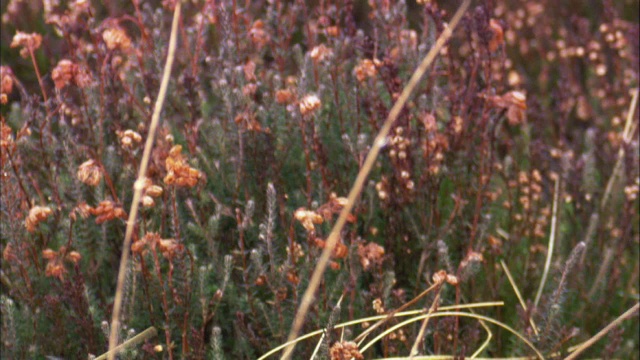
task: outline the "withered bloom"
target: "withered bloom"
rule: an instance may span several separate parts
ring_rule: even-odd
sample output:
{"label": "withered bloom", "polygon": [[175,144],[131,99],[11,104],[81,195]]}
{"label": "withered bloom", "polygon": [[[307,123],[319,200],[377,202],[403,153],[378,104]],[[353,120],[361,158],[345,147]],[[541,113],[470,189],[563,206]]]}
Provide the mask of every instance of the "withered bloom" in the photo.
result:
{"label": "withered bloom", "polygon": [[319,98],[315,95],[307,95],[300,101],[299,105],[299,109],[302,115],[304,116],[314,112],[321,106],[321,102]]}
{"label": "withered bloom", "polygon": [[354,69],[354,73],[356,78],[359,82],[363,82],[369,78],[373,78],[377,75],[377,71],[376,67],[381,66],[382,63],[376,59],[372,60],[368,59],[362,59],[359,63]]}
{"label": "withered bloom", "polygon": [[167,185],[174,185],[182,187],[194,187],[199,181],[204,180],[204,174],[196,169],[190,167],[184,157],[181,153],[182,149],[182,145],[175,145],[170,151],[168,156],[165,161],[165,166],[168,174],[165,176],[164,181]]}
{"label": "withered bloom", "polygon": [[281,89],[276,91],[275,98],[277,103],[281,105],[284,105],[289,104],[295,100],[295,95],[291,90],[287,89]]}
{"label": "withered bloom", "polygon": [[103,39],[109,50],[118,49],[122,51],[127,51],[131,46],[131,40],[124,30],[119,27],[113,27],[105,30],[102,34]]}
{"label": "withered bloom", "polygon": [[11,48],[22,47],[20,53],[23,58],[27,58],[31,51],[38,49],[42,43],[42,35],[35,33],[28,34],[20,31],[18,31],[14,37],[10,46]]}
{"label": "withered bloom", "polygon": [[366,246],[359,244],[358,249],[358,253],[362,267],[366,271],[370,269],[372,265],[381,265],[384,257],[385,251],[383,247],[373,242],[369,242]]}
{"label": "withered bloom", "polygon": [[249,36],[253,44],[259,49],[260,49],[269,43],[270,39],[270,35],[264,28],[264,23],[262,20],[258,20],[253,23],[251,28],[248,33]]}
{"label": "withered bloom", "polygon": [[77,173],[77,178],[82,182],[90,186],[97,186],[102,178],[102,172],[100,166],[93,160],[88,160],[79,166]]}
{"label": "withered bloom", "polygon": [[299,221],[308,232],[316,231],[314,224],[321,224],[324,220],[320,215],[313,211],[307,210],[304,208],[300,208],[295,211],[294,215],[295,219]]}
{"label": "withered bloom", "polygon": [[31,208],[27,217],[25,220],[25,226],[28,232],[33,233],[36,229],[37,225],[41,222],[47,219],[52,213],[52,209],[48,207],[44,206],[35,206]]}
{"label": "withered bloom", "polygon": [[116,207],[113,201],[109,200],[105,200],[100,202],[98,206],[94,208],[89,208],[89,213],[97,217],[95,221],[97,225],[116,218],[125,219],[126,217],[126,212],[120,207]]}
{"label": "withered bloom", "polygon": [[10,67],[6,66],[0,66],[0,103],[5,105],[8,101],[8,96],[12,93],[14,82],[13,73]]}
{"label": "withered bloom", "polygon": [[344,341],[340,342],[336,342],[329,350],[331,360],[348,360],[350,359],[363,360],[364,356],[359,351],[356,343],[352,341]]}

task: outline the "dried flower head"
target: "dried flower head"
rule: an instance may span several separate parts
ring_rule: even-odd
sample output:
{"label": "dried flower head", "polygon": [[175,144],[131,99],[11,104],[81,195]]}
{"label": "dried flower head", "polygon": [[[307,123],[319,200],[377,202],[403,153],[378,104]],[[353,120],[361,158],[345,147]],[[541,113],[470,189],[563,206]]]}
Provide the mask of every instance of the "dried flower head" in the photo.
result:
{"label": "dried flower head", "polygon": [[310,210],[306,210],[305,208],[300,208],[295,211],[294,215],[295,219],[299,221],[308,232],[312,232],[316,230],[314,224],[321,224],[324,220],[322,216],[315,212]]}
{"label": "dried flower head", "polygon": [[489,50],[492,52],[496,51],[498,48],[504,44],[504,34],[503,29],[499,22],[494,19],[490,19],[489,25],[489,29],[491,33],[491,38],[489,41]]}
{"label": "dried flower head", "polygon": [[115,206],[114,202],[110,200],[105,200],[100,202],[98,206],[94,208],[89,208],[88,212],[96,217],[95,224],[100,224],[117,218],[126,219],[126,213],[121,207]]}
{"label": "dried flower head", "polygon": [[8,96],[12,93],[14,82],[13,76],[14,76],[12,71],[10,67],[6,66],[0,66],[0,103],[5,105],[8,101]]}
{"label": "dried flower head", "polygon": [[135,144],[141,143],[142,139],[141,135],[137,132],[133,130],[129,129],[128,129],[124,131],[116,131],[116,133],[120,140],[122,147],[126,149],[131,147]]}
{"label": "dried flower head", "polygon": [[299,103],[299,109],[302,115],[304,116],[312,113],[316,111],[321,106],[321,102],[319,98],[315,95],[311,94],[304,97]]}
{"label": "dried flower head", "polygon": [[377,68],[383,64],[379,60],[375,59],[371,60],[372,59],[362,59],[359,63],[354,69],[354,73],[358,81],[362,83],[369,78],[374,78],[377,74]]}
{"label": "dried flower head", "polygon": [[256,64],[255,62],[251,60],[247,60],[247,61],[243,66],[243,71],[245,79],[248,82],[253,82],[257,80],[255,74]]}
{"label": "dried flower head", "polygon": [[523,123],[525,119],[527,107],[526,102],[526,94],[520,91],[511,91],[501,96],[494,96],[488,97],[489,101],[491,102],[496,106],[502,108],[507,109],[507,118],[510,125],[517,125]]}
{"label": "dried flower head", "polygon": [[[348,255],[348,248],[343,242],[339,241],[335,246],[332,252],[332,257],[335,258],[339,259],[344,258]],[[320,238],[315,238],[314,241],[315,246],[319,248],[324,249],[326,245],[326,241]]]}
{"label": "dried flower head", "polygon": [[175,185],[181,187],[194,187],[199,181],[204,180],[204,174],[196,169],[190,167],[184,157],[181,153],[182,149],[182,145],[176,145],[169,151],[169,155],[165,161],[165,166],[167,174],[163,180],[168,185]]}
{"label": "dried flower head", "polygon": [[0,168],[3,168],[8,160],[10,155],[16,150],[16,146],[11,128],[7,125],[3,117],[0,116]]}
{"label": "dried flower head", "polygon": [[363,360],[364,356],[359,351],[356,343],[352,341],[343,341],[341,342],[337,342],[331,347],[329,352],[331,360],[349,360],[353,359],[358,360]]}
{"label": "dried flower head", "polygon": [[281,89],[276,91],[275,98],[276,98],[276,102],[281,105],[286,105],[291,103],[295,100],[295,96],[294,92],[288,89]]}
{"label": "dried flower head", "polygon": [[73,264],[77,264],[81,259],[82,257],[80,253],[76,251],[71,251],[67,254],[66,259],[66,260],[73,263]]}
{"label": "dried flower head", "polygon": [[380,298],[377,298],[373,300],[372,305],[373,309],[375,310],[377,314],[383,314],[385,311],[384,307]]}
{"label": "dried flower head", "polygon": [[258,20],[253,23],[251,28],[248,33],[249,36],[252,42],[258,49],[261,49],[270,42],[270,36],[268,32],[264,28],[264,23],[262,20]]}
{"label": "dried flower head", "polygon": [[121,28],[116,26],[116,27],[109,28],[103,31],[102,37],[108,49],[111,50],[117,49],[122,51],[126,51],[130,49],[131,45],[131,41],[130,37],[126,34],[125,30]]}
{"label": "dried flower head", "polygon": [[170,259],[174,257],[178,252],[182,250],[183,245],[179,243],[174,239],[161,239],[156,243],[158,248],[162,253],[165,258]]}
{"label": "dried flower head", "polygon": [[438,271],[432,275],[432,280],[434,284],[443,284],[447,279],[447,272],[444,270],[440,270]]}
{"label": "dried flower head", "polygon": [[373,266],[371,265],[377,266],[381,265],[384,259],[385,251],[383,247],[373,242],[369,242],[368,244],[363,246],[362,244],[358,244],[358,254],[362,266],[365,271],[369,270]]}
{"label": "dried flower head", "polygon": [[42,43],[42,36],[36,33],[29,34],[19,31],[14,36],[10,48],[22,47],[20,53],[23,58],[29,57],[31,51],[38,49]]}
{"label": "dried flower head", "polygon": [[322,62],[326,60],[333,55],[333,51],[329,48],[327,47],[323,44],[316,46],[309,52],[309,55],[314,62],[319,63],[317,62]]}
{"label": "dried flower head", "polygon": [[33,233],[39,223],[47,219],[52,213],[52,209],[48,207],[44,206],[35,206],[31,208],[27,217],[25,220],[25,226],[28,232]]}
{"label": "dried flower head", "polygon": [[100,182],[102,178],[102,171],[100,166],[92,159],[85,162],[79,166],[77,173],[77,178],[82,182],[90,186],[97,186]]}
{"label": "dried flower head", "polygon": [[51,75],[54,82],[56,88],[60,89],[66,86],[73,80],[75,75],[77,72],[77,65],[69,60],[64,59],[59,61],[56,67],[52,71]]}
{"label": "dried flower head", "polygon": [[14,245],[10,242],[4,247],[2,256],[3,260],[9,263],[18,261],[18,254],[15,253]]}

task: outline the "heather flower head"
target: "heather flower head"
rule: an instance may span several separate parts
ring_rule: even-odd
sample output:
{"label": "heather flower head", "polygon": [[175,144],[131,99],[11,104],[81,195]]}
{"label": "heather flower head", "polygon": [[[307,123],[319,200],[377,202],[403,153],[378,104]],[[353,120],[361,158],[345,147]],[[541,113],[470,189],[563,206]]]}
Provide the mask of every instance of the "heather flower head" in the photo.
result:
{"label": "heather flower head", "polygon": [[42,35],[35,33],[28,34],[24,32],[18,31],[14,36],[12,42],[9,47],[13,48],[20,47],[21,49],[20,53],[23,58],[29,57],[31,51],[38,49],[42,43]]}
{"label": "heather flower head", "polygon": [[8,96],[12,93],[14,84],[13,73],[10,67],[6,66],[0,66],[0,104],[6,104],[8,101]]}
{"label": "heather flower head", "polygon": [[105,222],[113,220],[117,218],[126,219],[126,213],[122,207],[116,205],[113,201],[109,200],[105,200],[100,202],[98,206],[89,208],[88,211],[90,214],[96,216],[95,220],[96,224],[101,224]]}
{"label": "heather flower head", "polygon": [[69,60],[64,59],[59,61],[55,68],[52,71],[51,76],[56,88],[60,89],[73,83],[79,87],[84,88],[90,85],[93,80],[87,70],[81,67]]}
{"label": "heather flower head", "polygon": [[182,149],[182,145],[175,145],[170,151],[168,156],[165,161],[165,166],[167,174],[164,178],[164,182],[168,185],[175,185],[181,187],[192,187],[204,180],[204,174],[196,169],[189,166],[185,158],[181,153]]}
{"label": "heather flower head", "polygon": [[28,232],[33,233],[36,229],[39,223],[47,219],[53,212],[51,208],[46,206],[34,206],[29,210],[29,214],[25,220],[25,226]]}
{"label": "heather flower head", "polygon": [[333,56],[333,51],[329,48],[323,44],[316,46],[309,52],[309,55],[313,61],[318,63],[326,60]]}
{"label": "heather flower head", "polygon": [[16,147],[12,129],[8,126],[4,120],[4,118],[0,116],[0,168],[4,168],[4,166],[8,161],[10,155],[15,151]]}
{"label": "heather flower head", "polygon": [[360,352],[356,343],[352,341],[344,341],[342,342],[336,342],[331,348],[329,354],[331,360],[348,360],[352,359],[359,360],[363,360],[364,356]]}
{"label": "heather flower head", "polygon": [[381,66],[382,62],[377,59],[362,59],[354,69],[354,73],[356,78],[359,82],[363,82],[370,78],[375,78],[377,74],[377,68]]}
{"label": "heather flower head", "polygon": [[248,33],[248,35],[253,44],[259,49],[261,49],[265,46],[270,42],[271,37],[265,28],[264,22],[261,20],[256,20],[252,25]]}
{"label": "heather flower head", "polygon": [[373,267],[377,267],[381,265],[384,259],[385,251],[384,247],[381,246],[374,242],[370,242],[365,245],[358,244],[358,255],[360,259],[360,262],[364,270],[367,271]]}
{"label": "heather flower head", "polygon": [[106,45],[109,50],[119,50],[124,52],[128,51],[131,47],[131,40],[125,31],[125,30],[117,26],[116,26],[105,29],[102,34],[102,37]]}
{"label": "heather flower head", "polygon": [[121,146],[126,149],[134,147],[138,144],[140,144],[142,140],[142,136],[137,132],[128,128],[127,130],[123,131],[118,130],[116,133],[120,140]]}
{"label": "heather flower head", "polygon": [[86,161],[80,165],[76,174],[78,179],[82,182],[90,186],[97,186],[102,179],[102,171],[100,166],[95,160],[91,159]]}
{"label": "heather flower head", "polygon": [[143,187],[141,201],[144,207],[151,207],[155,206],[155,202],[154,198],[156,198],[162,195],[163,191],[162,187],[153,184],[152,180],[145,178],[143,183]]}
{"label": "heather flower head", "polygon": [[323,217],[314,211],[308,210],[304,208],[300,208],[295,211],[294,215],[295,219],[299,221],[308,232],[312,232],[315,231],[315,224],[320,224],[324,222]]}
{"label": "heather flower head", "polygon": [[300,113],[304,116],[314,113],[318,109],[319,109],[322,103],[318,96],[312,94],[306,96],[299,101],[299,107]]}

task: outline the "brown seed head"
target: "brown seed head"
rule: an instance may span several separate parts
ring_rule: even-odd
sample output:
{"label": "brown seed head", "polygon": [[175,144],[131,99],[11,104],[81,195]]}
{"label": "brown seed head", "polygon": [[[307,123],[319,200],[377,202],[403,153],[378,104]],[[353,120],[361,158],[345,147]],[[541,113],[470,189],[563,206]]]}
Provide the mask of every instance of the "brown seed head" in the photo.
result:
{"label": "brown seed head", "polygon": [[97,186],[100,182],[102,178],[102,172],[100,166],[92,159],[85,162],[79,166],[77,173],[77,178],[82,182],[90,186]]}
{"label": "brown seed head", "polygon": [[34,33],[29,34],[19,31],[14,36],[11,44],[10,45],[11,48],[22,47],[20,53],[23,58],[27,58],[30,54],[30,51],[34,51],[40,47],[42,42],[42,37],[40,34]]}
{"label": "brown seed head", "polygon": [[113,27],[105,30],[102,34],[103,39],[108,49],[111,50],[118,49],[122,51],[127,51],[131,46],[131,40],[124,30],[119,27]]}
{"label": "brown seed head", "polygon": [[29,213],[25,221],[25,226],[28,232],[33,233],[35,230],[38,224],[48,218],[52,213],[51,208],[42,206],[35,206],[30,209]]}

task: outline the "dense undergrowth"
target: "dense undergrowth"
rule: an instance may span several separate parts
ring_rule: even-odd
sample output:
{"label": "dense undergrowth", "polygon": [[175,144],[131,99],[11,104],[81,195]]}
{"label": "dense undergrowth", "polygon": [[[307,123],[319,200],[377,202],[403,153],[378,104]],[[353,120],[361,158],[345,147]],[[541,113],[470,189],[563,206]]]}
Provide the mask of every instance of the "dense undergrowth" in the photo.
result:
{"label": "dense undergrowth", "polygon": [[[640,265],[638,112],[633,98],[638,86],[638,1],[497,1],[474,1],[396,120],[342,233],[300,334],[325,329],[298,344],[292,358],[340,359],[408,356],[413,348],[423,355],[502,357],[525,356],[564,357],[638,302]],[[254,359],[285,343],[308,280],[375,137],[412,73],[448,26],[457,3],[439,1],[271,2],[193,1],[182,4],[175,63],[142,192],[123,295],[119,343],[153,326],[158,333],[120,353],[122,359]],[[85,358],[106,353],[123,242],[137,174],[165,64],[174,7],[173,1],[11,1],[2,2],[1,135],[1,266],[2,357],[8,359]],[[435,316],[390,331],[365,351],[352,342],[375,324],[374,319],[341,328],[340,323],[388,313],[405,305]],[[584,352],[591,357],[639,358],[638,317],[625,320]],[[395,316],[371,331],[371,339],[404,320]],[[468,310],[455,305],[504,302]],[[466,314],[438,316],[446,308]],[[411,300],[433,285],[432,291],[416,301]],[[518,335],[486,319],[510,326]]]}

